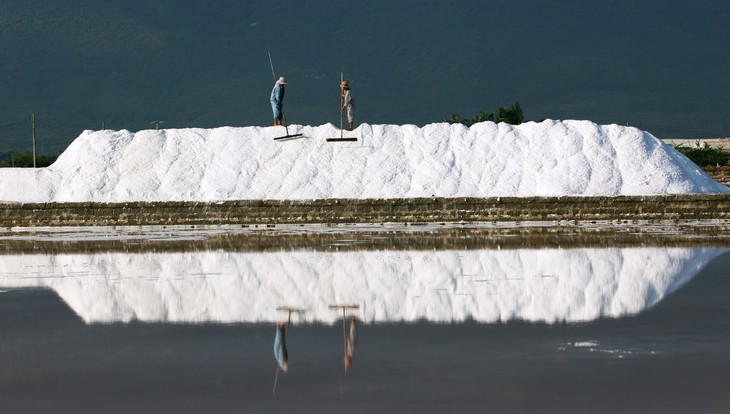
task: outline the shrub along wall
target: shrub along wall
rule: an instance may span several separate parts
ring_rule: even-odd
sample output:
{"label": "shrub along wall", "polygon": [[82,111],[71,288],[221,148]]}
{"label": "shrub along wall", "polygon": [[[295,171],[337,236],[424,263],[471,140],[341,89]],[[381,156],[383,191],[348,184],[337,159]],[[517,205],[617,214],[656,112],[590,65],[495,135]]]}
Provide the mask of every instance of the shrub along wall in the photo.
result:
{"label": "shrub along wall", "polygon": [[225,225],[341,223],[390,223],[519,221],[606,220],[689,220],[730,219],[730,194],[706,195],[628,196],[615,197],[449,198],[382,199],[335,199],[282,201],[274,200],[247,200],[206,203],[192,202],[73,203],[0,203],[0,227],[67,226],[130,226],[153,225]]}

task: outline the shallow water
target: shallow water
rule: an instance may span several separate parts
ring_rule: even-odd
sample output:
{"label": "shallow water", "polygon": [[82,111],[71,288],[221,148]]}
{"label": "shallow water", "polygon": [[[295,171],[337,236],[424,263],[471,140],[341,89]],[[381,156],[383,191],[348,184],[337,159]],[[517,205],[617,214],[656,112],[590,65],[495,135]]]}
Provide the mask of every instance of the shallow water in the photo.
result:
{"label": "shallow water", "polygon": [[[293,314],[288,335],[289,371],[277,377],[276,394],[272,393],[277,370],[272,351],[275,320],[286,319],[285,311],[261,312],[254,318],[172,318],[171,305],[158,315],[139,310],[160,296],[132,296],[121,287],[138,279],[180,292],[179,281],[202,278],[215,285],[221,278],[202,277],[195,258],[202,255],[221,265],[215,272],[258,275],[251,258],[268,253],[281,263],[280,253],[217,251],[159,253],[85,252],[0,255],[0,399],[4,412],[156,412],[449,412],[457,408],[463,412],[657,412],[726,412],[730,402],[726,387],[730,358],[730,252],[712,247],[636,247],[500,250],[488,248],[450,254],[450,250],[349,252],[347,260],[324,261],[344,268],[348,262],[361,263],[350,271],[374,266],[386,256],[401,264],[410,257],[441,257],[439,268],[397,266],[402,277],[429,274],[441,283],[470,266],[498,263],[505,269],[516,262],[527,274],[537,268],[528,261],[548,257],[542,265],[556,270],[555,257],[582,268],[553,275],[573,283],[587,269],[613,286],[615,282],[599,269],[611,269],[633,280],[644,274],[677,275],[661,289],[657,278],[645,278],[655,301],[643,303],[638,310],[596,316],[580,321],[526,321],[517,312],[514,317],[484,318],[479,306],[464,318],[443,319],[442,312],[464,311],[454,296],[469,284],[455,282],[454,291],[444,292],[442,283],[427,299],[438,305],[399,313],[384,305],[381,318],[368,302],[352,312],[360,318],[358,344],[347,376],[343,368],[343,330],[338,311],[317,310],[317,301],[307,302],[309,316]],[[196,304],[186,293],[178,296],[181,315],[214,315],[201,309],[240,291],[231,284],[217,291],[210,303],[201,290]],[[645,272],[624,272],[638,251],[656,256],[666,250],[668,259],[650,263]],[[333,252],[298,252],[297,266],[310,266]],[[93,287],[116,272],[123,275],[103,284],[116,300],[109,302]],[[109,304],[124,317],[98,320],[92,315]],[[513,292],[542,283],[542,279],[505,282]],[[62,270],[102,262],[92,276]],[[77,307],[76,296],[85,297],[88,307]],[[302,299],[319,293],[318,289],[305,289]],[[573,309],[580,303],[571,295],[568,308]],[[27,265],[22,275],[16,274],[19,264]],[[504,255],[521,259],[499,262]],[[324,273],[316,266],[307,275]],[[666,269],[657,272],[658,263],[668,264]],[[170,270],[169,265],[182,261],[183,265]],[[247,309],[231,309],[245,316]],[[129,266],[108,266],[122,261]]]}

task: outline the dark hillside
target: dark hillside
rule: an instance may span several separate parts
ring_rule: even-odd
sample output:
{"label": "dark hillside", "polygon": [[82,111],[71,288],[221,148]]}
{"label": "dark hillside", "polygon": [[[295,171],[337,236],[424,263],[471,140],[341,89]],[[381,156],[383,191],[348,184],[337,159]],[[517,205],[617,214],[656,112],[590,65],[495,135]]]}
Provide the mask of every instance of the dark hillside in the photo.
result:
{"label": "dark hillside", "polygon": [[80,1],[4,0],[0,6],[0,76],[3,85],[0,103],[0,151],[30,149],[30,113],[35,113],[39,121],[37,132],[41,153],[61,151],[82,129],[98,129],[103,121],[107,128],[137,130],[152,127],[150,122],[162,119],[164,128],[269,125],[271,116],[267,98],[273,84],[266,51],[271,51],[277,71],[290,80],[285,104],[290,123],[312,124],[339,123],[339,75],[342,70],[352,82],[360,122],[424,124],[441,121],[452,113],[472,114],[520,101],[528,119],[588,119],[600,123],[630,124],[664,137],[715,137],[729,134],[730,56],[725,49],[730,36],[730,2],[701,1],[679,7],[660,0],[607,2],[595,0],[568,3],[546,1],[342,1],[268,1],[114,0]]}

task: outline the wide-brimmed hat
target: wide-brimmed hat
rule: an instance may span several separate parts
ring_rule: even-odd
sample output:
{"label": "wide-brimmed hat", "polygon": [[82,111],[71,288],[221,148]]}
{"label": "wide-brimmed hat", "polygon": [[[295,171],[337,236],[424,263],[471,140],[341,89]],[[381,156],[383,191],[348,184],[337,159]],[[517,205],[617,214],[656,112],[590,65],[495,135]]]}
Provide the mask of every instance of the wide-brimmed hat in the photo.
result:
{"label": "wide-brimmed hat", "polygon": [[343,87],[349,87],[349,85],[348,81],[342,81],[340,85],[341,89]]}
{"label": "wide-brimmed hat", "polygon": [[280,84],[284,85],[287,84],[286,80],[283,76],[279,78],[277,82]]}

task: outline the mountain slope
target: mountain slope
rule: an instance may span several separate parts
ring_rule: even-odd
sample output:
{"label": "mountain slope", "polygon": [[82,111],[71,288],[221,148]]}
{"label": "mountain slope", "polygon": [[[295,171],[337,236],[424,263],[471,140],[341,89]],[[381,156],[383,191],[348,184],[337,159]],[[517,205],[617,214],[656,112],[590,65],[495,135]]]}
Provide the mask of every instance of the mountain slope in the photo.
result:
{"label": "mountain slope", "polygon": [[358,105],[358,122],[426,125],[457,112],[466,117],[520,101],[529,119],[589,119],[600,124],[629,124],[663,137],[721,136],[727,134],[730,82],[725,74],[730,63],[723,41],[730,38],[730,4],[704,1],[681,7],[657,0],[605,2],[590,0],[574,4],[531,1],[458,2],[416,1],[324,2],[217,1],[213,5],[187,0],[61,2],[6,0],[0,7],[0,77],[5,85],[0,107],[0,150],[30,149],[30,113],[41,121],[37,127],[40,151],[54,152],[67,146],[83,129],[99,129],[102,121],[108,128],[138,130],[149,128],[152,121],[163,120],[168,128],[268,125],[271,117],[267,99],[273,82],[266,53],[271,51],[277,73],[290,79],[286,104],[290,122],[314,125],[339,121],[339,72],[350,78]]}

